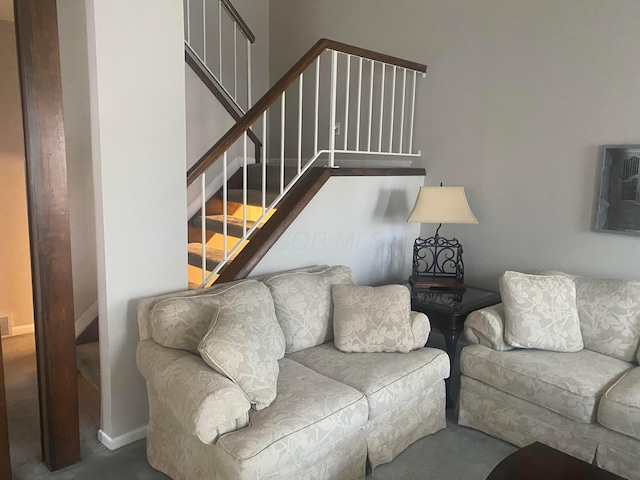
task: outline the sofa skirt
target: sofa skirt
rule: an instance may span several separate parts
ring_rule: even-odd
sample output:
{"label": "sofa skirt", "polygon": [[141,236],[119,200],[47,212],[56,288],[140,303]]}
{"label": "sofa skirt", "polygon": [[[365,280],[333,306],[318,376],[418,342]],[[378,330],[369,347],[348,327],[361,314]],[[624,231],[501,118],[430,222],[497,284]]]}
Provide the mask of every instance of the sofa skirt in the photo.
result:
{"label": "sofa skirt", "polygon": [[630,480],[640,480],[640,441],[607,429],[596,423],[589,424],[577,422],[554,412],[499,390],[465,375],[461,375],[461,382],[458,423],[463,426],[470,427],[518,446],[523,447],[537,441],[589,463],[594,463],[598,466]]}

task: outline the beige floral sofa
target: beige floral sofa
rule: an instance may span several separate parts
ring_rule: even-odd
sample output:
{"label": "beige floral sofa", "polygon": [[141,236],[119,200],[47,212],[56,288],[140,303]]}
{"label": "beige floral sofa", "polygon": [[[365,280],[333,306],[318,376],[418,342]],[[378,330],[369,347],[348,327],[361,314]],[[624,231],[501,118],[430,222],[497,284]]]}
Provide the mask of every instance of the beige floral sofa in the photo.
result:
{"label": "beige floral sofa", "polygon": [[[428,318],[413,311],[398,320],[400,327],[368,336],[358,325],[358,313],[335,334],[343,339],[341,348],[355,353],[340,351],[334,343],[332,288],[343,288],[340,315],[351,314],[358,302],[371,312],[389,312],[394,319],[410,300],[398,290],[369,290],[359,287],[351,269],[341,266],[322,266],[217,285],[205,290],[184,292],[140,300],[138,311],[140,338],[137,354],[137,364],[147,383],[150,412],[147,441],[148,463],[174,479],[364,479],[367,465],[371,468],[391,460],[414,441],[445,427],[445,379],[449,374],[449,360],[443,351],[424,347],[430,330]],[[353,287],[356,299],[344,293]]]}
{"label": "beige floral sofa", "polygon": [[[571,292],[575,298],[580,339],[569,333],[573,319],[568,311],[561,325],[567,333],[555,337],[568,352],[553,351],[553,342],[547,342],[548,350],[532,348],[526,343],[537,343],[547,330],[540,318],[530,318],[521,325],[525,330],[520,339],[525,348],[514,348],[513,333],[508,320],[509,308],[502,304],[480,310],[468,316],[465,326],[465,334],[470,343],[461,353],[461,387],[459,407],[459,424],[477,429],[521,447],[538,441],[629,479],[640,479],[640,351],[640,282],[595,279],[556,272],[544,272],[551,280],[555,298],[562,299],[562,305],[556,305],[558,311],[571,302]],[[534,303],[547,300],[521,283],[512,286],[509,301],[514,301],[525,308],[531,308]],[[574,286],[574,290],[564,282],[563,277]]]}

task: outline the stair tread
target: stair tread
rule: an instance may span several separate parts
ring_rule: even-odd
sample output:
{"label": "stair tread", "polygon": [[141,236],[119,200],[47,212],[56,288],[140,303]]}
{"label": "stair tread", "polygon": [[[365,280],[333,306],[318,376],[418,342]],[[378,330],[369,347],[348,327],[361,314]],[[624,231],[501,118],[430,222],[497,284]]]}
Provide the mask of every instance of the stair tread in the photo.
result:
{"label": "stair tread", "polygon": [[[224,254],[223,250],[214,247],[206,246],[206,257],[208,261],[219,263],[224,260]],[[201,258],[202,254],[202,243],[190,242],[188,245],[188,253],[191,255],[195,255]]]}
{"label": "stair tread", "polygon": [[[227,215],[227,234],[233,237],[240,238],[244,235],[243,219],[233,216]],[[221,234],[224,232],[224,226],[223,215],[207,215],[205,220],[206,230],[210,232]],[[191,224],[196,228],[200,228],[203,219],[199,216],[197,216],[192,219]],[[256,223],[255,221],[247,220],[246,224],[248,229],[254,226]]]}
{"label": "stair tread", "polygon": [[[227,224],[243,227],[243,219],[238,217],[227,215]],[[205,218],[210,221],[224,223],[224,215],[207,215]],[[256,223],[255,221],[247,220],[246,223],[248,228],[252,227]]]}

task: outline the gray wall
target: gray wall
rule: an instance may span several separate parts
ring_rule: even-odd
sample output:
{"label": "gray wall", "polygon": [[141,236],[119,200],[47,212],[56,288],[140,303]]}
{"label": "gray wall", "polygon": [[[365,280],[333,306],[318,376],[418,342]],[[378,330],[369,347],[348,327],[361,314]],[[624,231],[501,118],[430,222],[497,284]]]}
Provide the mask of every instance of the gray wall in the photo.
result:
{"label": "gray wall", "polygon": [[[640,238],[592,232],[599,144],[639,143],[640,91],[637,80],[640,76],[640,38],[636,27],[640,21],[640,3],[632,0],[541,0],[534,2],[527,0],[406,0],[395,2],[384,0],[271,0],[270,19],[272,81],[278,78],[305,50],[322,36],[428,64],[428,76],[419,82],[416,119],[416,147],[422,151],[422,164],[427,170],[427,184],[463,185],[480,225],[444,226],[441,233],[457,237],[464,243],[467,282],[496,287],[498,275],[506,269],[529,271],[551,268],[609,277],[640,278]],[[432,235],[435,225],[424,225],[423,235]]]}
{"label": "gray wall", "polygon": [[96,216],[101,376],[101,428],[98,438],[111,450],[145,436],[148,417],[145,381],[135,367],[135,354],[138,341],[136,308],[139,298],[187,288],[185,165],[186,161],[185,72],[181,0],[112,0],[108,2],[93,0],[86,3],[91,107],[91,132]]}
{"label": "gray wall", "polygon": [[97,282],[95,216],[91,148],[91,124],[89,98],[89,80],[85,6],[85,0],[59,0],[57,4],[65,132],[65,144],[67,156],[67,169],[74,301],[74,313],[77,320],[84,315],[90,321],[97,316]]}
{"label": "gray wall", "polygon": [[[384,284],[392,282],[406,282],[411,273],[411,255],[413,243],[419,232],[418,225],[406,221],[424,177],[420,176],[366,176],[362,177],[331,177],[253,270],[251,276],[322,264],[343,264],[351,267],[362,285]],[[353,202],[356,198],[367,199],[362,202]],[[345,205],[352,206],[345,210]]]}

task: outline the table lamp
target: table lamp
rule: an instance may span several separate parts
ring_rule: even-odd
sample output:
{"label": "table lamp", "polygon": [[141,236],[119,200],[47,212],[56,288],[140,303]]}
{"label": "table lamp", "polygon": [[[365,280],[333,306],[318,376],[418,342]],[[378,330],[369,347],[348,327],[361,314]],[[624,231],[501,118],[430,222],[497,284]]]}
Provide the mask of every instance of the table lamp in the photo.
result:
{"label": "table lamp", "polygon": [[433,237],[423,239],[419,237],[414,241],[412,275],[409,280],[414,289],[465,289],[464,282],[464,266],[462,258],[463,249],[461,244],[456,238],[450,239],[443,238],[438,234],[443,223],[460,224],[478,224],[477,220],[470,208],[463,187],[445,187],[441,185],[437,187],[424,186],[420,188],[414,207],[408,219],[409,223],[435,223],[439,224]]}

